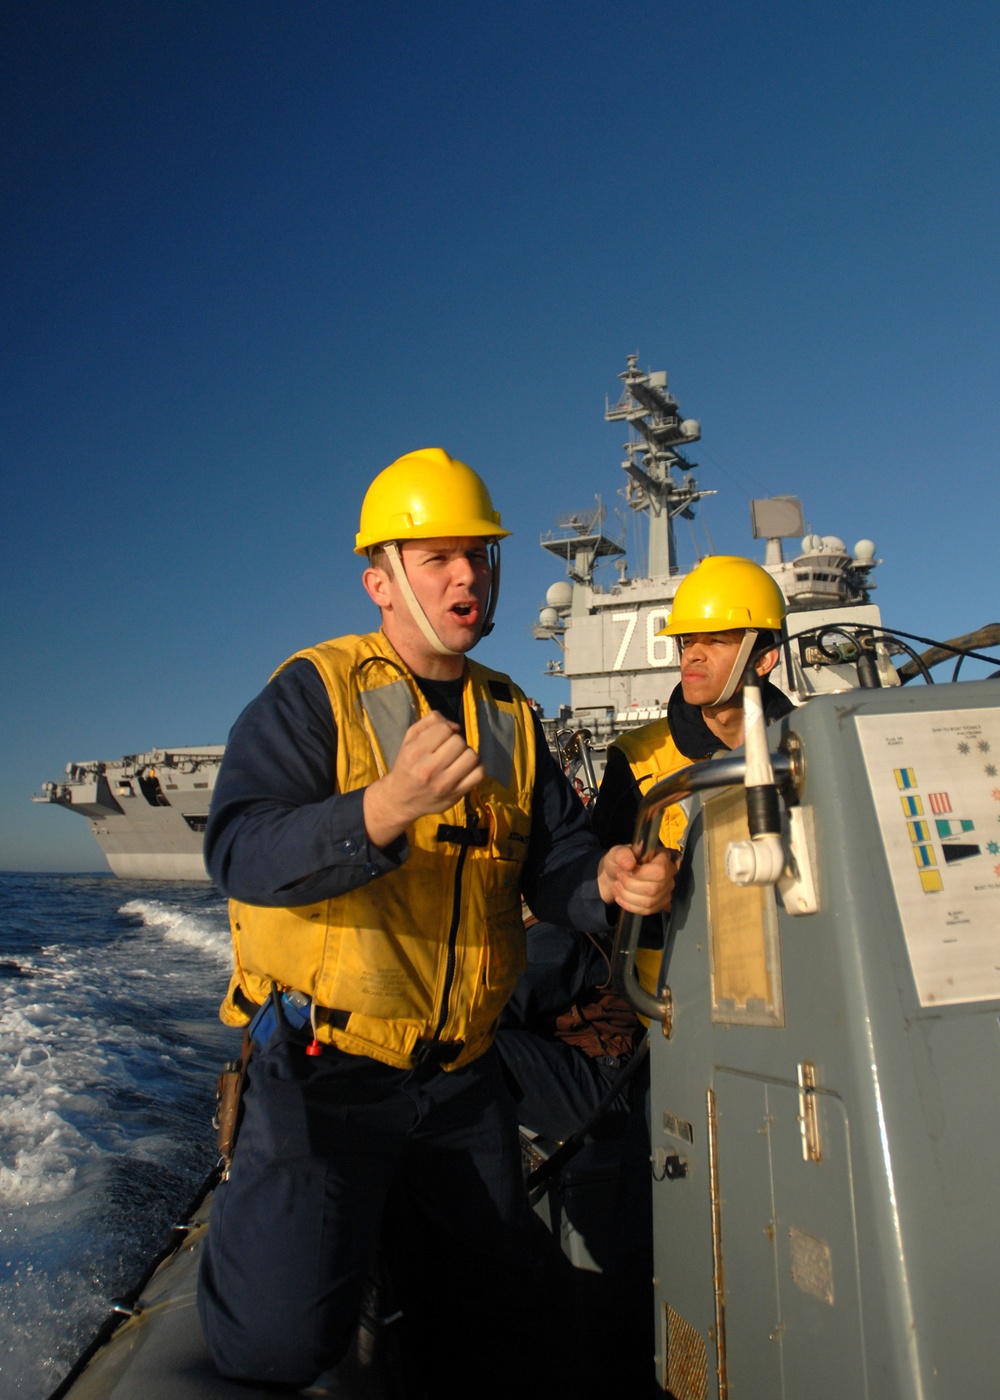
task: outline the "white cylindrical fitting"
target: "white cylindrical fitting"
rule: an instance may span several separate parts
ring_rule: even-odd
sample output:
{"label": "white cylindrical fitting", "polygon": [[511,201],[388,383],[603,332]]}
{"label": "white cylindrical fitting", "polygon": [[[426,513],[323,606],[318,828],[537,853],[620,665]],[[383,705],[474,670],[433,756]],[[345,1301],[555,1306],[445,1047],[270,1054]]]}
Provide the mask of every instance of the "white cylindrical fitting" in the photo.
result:
{"label": "white cylindrical fitting", "polygon": [[726,852],[726,871],[730,881],[739,886],[762,885],[774,885],[784,872],[785,854],[781,836],[776,834],[765,834],[750,840],[729,842]]}

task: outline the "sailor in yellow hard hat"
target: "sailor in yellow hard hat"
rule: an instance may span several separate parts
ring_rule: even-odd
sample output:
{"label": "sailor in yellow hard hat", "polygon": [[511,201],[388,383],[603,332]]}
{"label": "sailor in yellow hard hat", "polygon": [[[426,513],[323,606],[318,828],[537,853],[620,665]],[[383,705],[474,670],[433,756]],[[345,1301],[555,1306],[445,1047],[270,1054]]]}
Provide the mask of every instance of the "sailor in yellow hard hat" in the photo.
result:
{"label": "sailor in yellow hard hat", "polygon": [[[503,528],[484,483],[473,470],[437,447],[406,454],[377,475],[364,498],[354,552],[370,555],[383,574],[399,588],[405,612],[431,648],[442,656],[462,655],[490,630],[499,592],[500,564],[499,540],[511,533]],[[409,572],[422,582],[430,576],[425,564],[409,571],[401,566],[401,541],[421,542],[419,553],[427,551],[427,539],[450,538],[453,551],[470,545],[476,561],[476,587],[469,586],[470,595],[439,611],[433,627],[410,582]],[[482,560],[489,563],[489,587],[485,598],[480,597],[484,571]],[[383,599],[372,592],[373,579],[366,578],[366,587],[380,607]],[[409,551],[415,560],[418,549]]]}
{"label": "sailor in yellow hard hat", "polygon": [[[778,644],[787,606],[779,586],[765,569],[749,559],[733,556],[707,556],[679,584],[668,620],[660,635],[676,636],[680,658],[680,681],[669,698],[667,716],[622,735],[612,744],[594,814],[594,826],[602,840],[612,845],[624,830],[633,833],[641,795],[658,781],[691,762],[706,758],[719,750],[737,748],[744,740],[741,683],[748,663],[762,680],[762,699],[768,723],[794,708],[786,696],[767,680],[779,660]],[[660,842],[679,849],[687,820],[683,806],[675,804],[664,811]]]}
{"label": "sailor in yellow hard hat", "polygon": [[[516,1125],[492,1045],[497,1020],[525,961],[521,893],[547,919],[580,927],[606,925],[615,904],[645,915],[670,903],[673,866],[663,853],[641,866],[627,842],[602,852],[523,692],[510,679],[467,656],[491,623],[499,579],[499,540],[508,534],[479,475],[438,447],[403,456],[375,477],[364,499],[354,550],[368,557],[362,583],[382,618],[379,631],[320,642],[286,661],[234,725],[220,769],[206,835],[206,863],[216,884],[229,895],[235,970],[220,1012],[227,1025],[249,1025],[256,1047],[248,1066],[243,1121],[230,1172],[214,1203],[199,1292],[201,1317],[215,1363],[226,1377],[301,1386],[336,1365],[348,1348],[387,1203],[392,1200],[421,1246],[408,1250],[400,1303],[417,1328],[449,1325],[424,1382],[434,1394],[462,1393],[471,1374],[482,1393],[531,1393],[546,1376],[556,1388],[566,1375],[525,1343],[529,1319],[545,1308],[521,1177]],[[463,1260],[462,1279],[436,1277],[444,1258]]]}
{"label": "sailor in yellow hard hat", "polygon": [[[785,612],[783,595],[771,575],[754,561],[733,556],[708,556],[679,583],[663,634],[677,638],[681,679],[670,694],[666,716],[619,736],[607,750],[607,760],[592,818],[596,835],[606,844],[632,839],[643,794],[677,769],[743,743],[742,679],[749,663],[761,678],[761,698],[769,723],[793,709],[790,701],[767,679],[779,660],[778,645]],[[645,1224],[632,1232],[631,1279],[649,1280],[653,1274],[651,1233],[646,1225],[652,1212],[647,1077],[646,1110],[632,1113],[623,1167],[634,1217]],[[638,977],[647,991],[655,991],[663,955],[664,929],[662,918],[644,919],[635,961]],[[662,816],[659,839],[666,848],[680,852],[688,822],[687,802],[668,805]],[[644,1281],[631,1301],[631,1312],[653,1316],[652,1291]]]}

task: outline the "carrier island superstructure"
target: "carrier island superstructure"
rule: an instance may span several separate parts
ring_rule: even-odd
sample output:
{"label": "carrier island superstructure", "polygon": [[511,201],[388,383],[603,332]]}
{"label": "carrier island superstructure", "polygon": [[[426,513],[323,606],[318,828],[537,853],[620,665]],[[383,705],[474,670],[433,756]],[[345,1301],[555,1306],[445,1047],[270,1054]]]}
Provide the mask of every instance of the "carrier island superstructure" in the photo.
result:
{"label": "carrier island superstructure", "polygon": [[[628,425],[622,494],[630,511],[646,521],[646,567],[632,577],[623,541],[603,530],[604,508],[564,517],[559,532],[542,535],[542,548],[565,562],[566,578],[551,585],[533,632],[537,639],[557,642],[562,654],[548,663],[547,674],[568,678],[571,702],[545,723],[550,739],[584,730],[598,768],[604,748],[616,734],[667,714],[668,696],[680,678],[676,639],[658,635],[666,623],[676,590],[685,576],[678,561],[675,523],[693,520],[696,503],[716,492],[699,488],[693,463],[682,450],[701,439],[700,422],[682,417],[678,402],[668,390],[666,371],[643,373],[629,355],[618,401],[606,403],[605,420]],[[870,598],[876,545],[863,538],[849,552],[842,538],[806,533],[800,499],[781,495],[750,502],[753,537],[764,542],[762,563],[778,583],[788,603],[788,636],[774,680],[797,702],[817,693],[857,687],[857,637],[838,630],[848,624],[880,633],[880,613]],[[899,683],[886,642],[873,640],[872,657],[883,685]],[[597,582],[598,568],[611,564],[618,576],[611,585]],[[798,545],[786,560],[784,541],[793,538]]]}
{"label": "carrier island superstructure", "polygon": [[[630,354],[617,401],[606,405],[606,421],[627,424],[624,497],[628,507],[647,526],[646,560],[632,575],[623,540],[604,531],[602,509],[564,518],[559,531],[542,535],[542,548],[565,563],[565,578],[551,585],[535,628],[535,637],[559,644],[560,656],[549,661],[546,673],[567,678],[571,701],[543,723],[554,748],[583,733],[588,765],[600,773],[605,745],[618,733],[665,714],[669,693],[680,677],[675,640],[659,636],[682,578],[675,538],[675,521],[692,519],[696,503],[715,492],[699,489],[692,462],[681,451],[701,439],[700,423],[682,415],[663,372],[642,372]],[[35,799],[84,816],[115,875],[135,879],[206,881],[201,842],[224,745],[153,749],[117,759],[69,763],[63,780],[45,783]],[[839,537],[804,534],[802,507],[796,496],[778,496],[751,502],[753,535],[764,543],[764,564],[784,592],[790,610],[778,684],[795,698],[857,686],[856,642],[836,629],[845,622],[879,629],[879,610],[870,600],[876,547],[864,538],[849,552]],[[873,652],[884,685],[898,677],[883,642]],[[609,586],[597,581],[598,569],[612,564],[616,578]],[[783,540],[803,537],[793,559],[784,558]]]}

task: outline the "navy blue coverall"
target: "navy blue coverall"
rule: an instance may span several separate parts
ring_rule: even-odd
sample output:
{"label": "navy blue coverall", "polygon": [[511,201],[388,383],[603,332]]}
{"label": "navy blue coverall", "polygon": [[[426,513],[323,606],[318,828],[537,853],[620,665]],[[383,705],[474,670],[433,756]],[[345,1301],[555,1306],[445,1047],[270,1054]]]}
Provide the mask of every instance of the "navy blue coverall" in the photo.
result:
{"label": "navy blue coverall", "polygon": [[[566,1357],[552,1350],[552,1296],[523,1191],[514,1108],[504,1089],[495,1049],[453,1073],[430,1064],[406,1071],[326,1045],[318,1058],[305,1055],[308,1033],[281,1028],[250,1063],[241,1130],[230,1177],[217,1190],[200,1280],[199,1309],[217,1369],[233,1379],[303,1385],[343,1357],[356,1324],[362,1289],[381,1237],[407,1243],[396,1251],[394,1280],[424,1342],[437,1331],[442,1345],[426,1348],[437,1394],[456,1384],[482,1396],[542,1382],[567,1381]],[[215,790],[205,844],[207,866],[218,888],[241,901],[268,906],[300,905],[336,896],[399,865],[407,856],[405,835],[383,850],[368,843],[360,791],[340,795],[335,788],[337,736],[325,685],[310,661],[299,660],[279,673],[241,715],[232,730]],[[598,893],[596,873],[602,850],[590,831],[583,808],[549,753],[538,722],[530,843],[521,884],[540,916],[580,927],[605,926],[608,913]],[[420,682],[431,705],[461,724],[461,682]]]}

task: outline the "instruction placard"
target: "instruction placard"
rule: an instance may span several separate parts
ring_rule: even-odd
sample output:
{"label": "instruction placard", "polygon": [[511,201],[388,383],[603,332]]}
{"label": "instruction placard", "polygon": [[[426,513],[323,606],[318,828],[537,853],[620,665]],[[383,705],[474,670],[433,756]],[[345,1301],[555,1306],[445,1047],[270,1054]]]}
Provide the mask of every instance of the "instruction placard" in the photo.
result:
{"label": "instruction placard", "polygon": [[983,708],[954,712],[858,715],[856,722],[920,1002],[924,1007],[1000,998],[1000,710]]}

